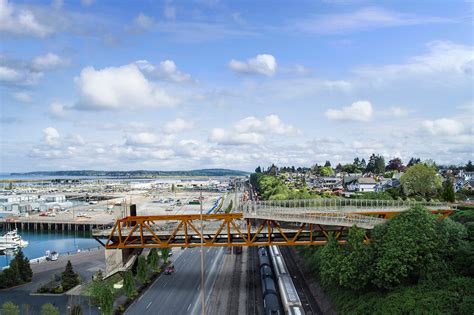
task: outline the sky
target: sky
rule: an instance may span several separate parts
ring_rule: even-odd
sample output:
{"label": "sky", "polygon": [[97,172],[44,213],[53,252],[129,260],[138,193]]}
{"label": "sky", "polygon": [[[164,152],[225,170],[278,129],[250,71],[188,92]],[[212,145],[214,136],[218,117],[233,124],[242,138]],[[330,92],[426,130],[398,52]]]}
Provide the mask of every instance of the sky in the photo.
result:
{"label": "sky", "polygon": [[332,164],[353,162],[354,157],[367,158],[373,153],[383,155],[386,160],[400,156],[405,163],[413,156],[443,164],[464,164],[473,157],[474,127],[474,1],[437,0],[415,1],[316,0],[312,1],[222,1],[217,0],[161,1],[90,0],[18,1],[0,0],[0,172],[91,169],[96,170],[183,170],[203,168],[226,168],[250,171],[260,164],[308,166],[330,160]]}

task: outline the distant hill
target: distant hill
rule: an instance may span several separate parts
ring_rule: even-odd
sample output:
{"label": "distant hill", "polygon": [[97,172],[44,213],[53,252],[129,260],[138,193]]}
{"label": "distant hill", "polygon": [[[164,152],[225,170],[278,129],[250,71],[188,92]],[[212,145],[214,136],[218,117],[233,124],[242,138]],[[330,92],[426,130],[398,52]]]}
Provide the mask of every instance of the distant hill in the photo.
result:
{"label": "distant hill", "polygon": [[107,171],[85,170],[55,171],[41,171],[22,173],[10,173],[10,175],[15,176],[72,176],[113,177],[147,177],[170,176],[245,176],[250,173],[238,170],[220,169],[201,169],[199,170],[177,171],[160,171],[144,170],[122,171]]}

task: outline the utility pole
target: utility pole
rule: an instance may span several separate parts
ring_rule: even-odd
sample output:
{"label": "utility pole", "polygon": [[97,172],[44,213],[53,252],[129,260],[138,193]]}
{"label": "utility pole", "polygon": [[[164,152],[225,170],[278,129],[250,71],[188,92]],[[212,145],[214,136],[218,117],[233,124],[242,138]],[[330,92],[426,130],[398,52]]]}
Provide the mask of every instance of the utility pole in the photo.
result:
{"label": "utility pole", "polygon": [[201,229],[201,242],[200,247],[201,253],[200,251],[201,259],[201,306],[202,304],[201,311],[202,315],[205,315],[205,291],[204,282],[205,284],[204,277],[204,259],[203,234],[203,205],[202,188],[201,188],[199,201],[200,199],[200,209]]}

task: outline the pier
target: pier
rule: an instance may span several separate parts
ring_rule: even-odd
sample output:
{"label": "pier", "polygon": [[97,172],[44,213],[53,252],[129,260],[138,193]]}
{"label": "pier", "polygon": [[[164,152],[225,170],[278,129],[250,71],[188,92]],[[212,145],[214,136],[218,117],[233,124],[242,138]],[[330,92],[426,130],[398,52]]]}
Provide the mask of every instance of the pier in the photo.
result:
{"label": "pier", "polygon": [[4,232],[6,230],[16,229],[20,230],[45,231],[91,231],[97,229],[107,229],[113,227],[113,222],[95,221],[64,221],[42,220],[34,219],[30,220],[23,218],[21,220],[5,219],[0,219],[0,226]]}

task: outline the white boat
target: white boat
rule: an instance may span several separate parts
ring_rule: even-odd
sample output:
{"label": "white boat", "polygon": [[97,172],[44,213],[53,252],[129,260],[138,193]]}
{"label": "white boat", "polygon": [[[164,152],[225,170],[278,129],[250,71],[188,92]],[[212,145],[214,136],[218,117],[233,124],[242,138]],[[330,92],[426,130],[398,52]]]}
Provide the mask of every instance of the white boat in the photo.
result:
{"label": "white boat", "polygon": [[16,248],[20,247],[23,248],[27,246],[28,246],[28,241],[22,239],[20,235],[18,234],[16,229],[13,230],[8,232],[0,237],[0,247],[6,247],[6,249],[12,248]]}

